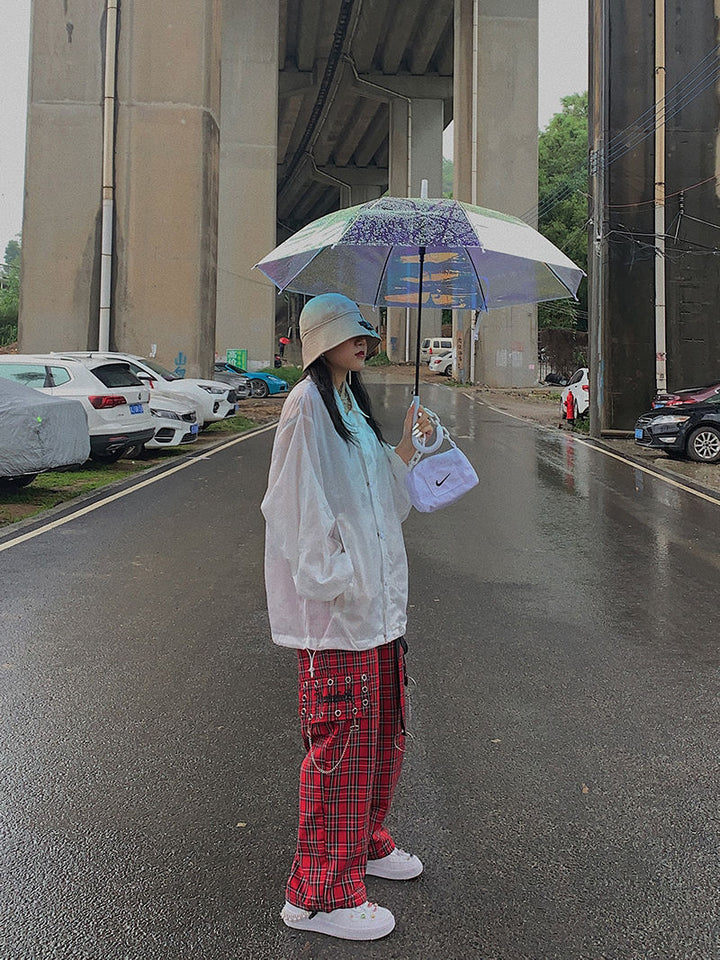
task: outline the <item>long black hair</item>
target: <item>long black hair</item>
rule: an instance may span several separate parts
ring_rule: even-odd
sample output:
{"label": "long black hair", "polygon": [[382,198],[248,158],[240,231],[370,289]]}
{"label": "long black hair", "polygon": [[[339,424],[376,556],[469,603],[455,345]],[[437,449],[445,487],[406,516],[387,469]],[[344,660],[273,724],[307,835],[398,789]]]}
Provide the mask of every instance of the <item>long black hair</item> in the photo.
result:
{"label": "long black hair", "polygon": [[[303,378],[308,377],[315,383],[337,433],[346,443],[356,443],[355,436],[342,419],[335,396],[335,390],[330,371],[323,357],[319,357],[306,368]],[[381,443],[386,443],[379,424],[372,413],[372,408],[369,396],[358,372],[351,372],[349,386],[359,407],[367,417],[368,423]]]}

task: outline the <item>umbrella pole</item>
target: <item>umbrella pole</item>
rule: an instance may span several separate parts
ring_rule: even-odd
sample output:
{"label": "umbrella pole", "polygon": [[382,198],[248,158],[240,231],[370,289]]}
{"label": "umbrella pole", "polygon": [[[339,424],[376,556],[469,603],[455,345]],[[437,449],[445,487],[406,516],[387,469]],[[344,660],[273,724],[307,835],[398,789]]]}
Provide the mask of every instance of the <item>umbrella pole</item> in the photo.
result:
{"label": "umbrella pole", "polygon": [[419,246],[419,275],[418,298],[417,332],[416,343],[415,370],[415,381],[414,394],[415,398],[419,398],[419,377],[421,338],[422,299],[424,264],[426,250],[426,246]]}

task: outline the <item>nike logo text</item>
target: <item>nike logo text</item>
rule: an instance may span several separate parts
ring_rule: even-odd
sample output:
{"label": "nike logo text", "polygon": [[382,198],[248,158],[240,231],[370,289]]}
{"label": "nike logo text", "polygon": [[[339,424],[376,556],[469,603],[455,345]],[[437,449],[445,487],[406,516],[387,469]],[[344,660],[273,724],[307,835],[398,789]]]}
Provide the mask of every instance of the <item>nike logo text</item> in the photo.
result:
{"label": "nike logo text", "polygon": [[435,480],[436,486],[440,486],[441,485],[447,480],[450,475],[450,473],[448,473],[443,479],[439,481]]}

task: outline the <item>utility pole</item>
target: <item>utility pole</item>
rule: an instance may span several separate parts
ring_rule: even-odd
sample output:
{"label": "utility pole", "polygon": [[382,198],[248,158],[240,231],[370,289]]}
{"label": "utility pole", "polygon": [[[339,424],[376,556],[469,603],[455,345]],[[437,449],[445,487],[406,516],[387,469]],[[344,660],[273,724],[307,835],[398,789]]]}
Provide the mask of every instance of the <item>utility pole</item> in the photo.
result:
{"label": "utility pole", "polygon": [[590,436],[600,438],[604,422],[604,357],[605,287],[604,270],[606,254],[606,182],[607,102],[608,0],[590,0],[591,49],[590,80],[590,122],[591,126],[590,175],[591,197],[589,251],[589,288],[590,416]]}
{"label": "utility pole", "polygon": [[667,390],[666,323],[665,258],[665,122],[664,118],[666,78],[665,33],[665,0],[655,0],[655,182],[654,196],[655,286],[655,346],[656,368],[656,390],[661,391]]}

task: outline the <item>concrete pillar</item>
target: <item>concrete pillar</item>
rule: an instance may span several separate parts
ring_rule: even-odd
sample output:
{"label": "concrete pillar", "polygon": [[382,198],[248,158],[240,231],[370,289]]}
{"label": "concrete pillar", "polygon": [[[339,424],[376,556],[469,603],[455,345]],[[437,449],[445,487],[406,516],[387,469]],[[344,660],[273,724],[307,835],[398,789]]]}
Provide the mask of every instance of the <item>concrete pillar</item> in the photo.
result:
{"label": "concrete pillar", "polygon": [[[220,21],[219,0],[157,0],[153,4],[123,0],[118,21],[114,256],[111,348],[145,355],[153,353],[166,365],[196,376],[210,371],[214,336],[217,211]],[[20,350],[97,349],[101,236],[103,121],[102,114],[105,49],[104,4],[101,0],[74,0],[73,4],[35,0],[32,9],[32,40],[23,247],[23,274]]]}
{"label": "concrete pillar", "polygon": [[33,0],[32,13],[22,253],[22,282],[18,348],[23,352],[97,347],[99,296],[100,232],[102,173],[103,5],[93,0],[73,3],[71,17],[53,0]]}
{"label": "concrete pillar", "polygon": [[[478,0],[455,0],[454,151],[454,197],[520,217],[537,208],[538,0]],[[475,363],[475,381],[497,387],[528,386],[537,382],[537,312],[535,306],[493,310],[481,316]],[[462,318],[455,318],[455,330],[458,334]],[[465,347],[470,346],[465,332]]]}
{"label": "concrete pillar", "polygon": [[211,369],[214,342],[219,152],[220,0],[157,0],[153,3],[125,0],[121,6],[117,85],[118,97],[116,155],[116,224],[114,304],[110,346],[128,352],[154,356],[166,366],[188,376],[207,376]]}
{"label": "concrete pillar", "polygon": [[275,335],[276,292],[272,284],[252,266],[276,246],[278,54],[279,0],[267,0],[262,4],[247,0],[223,0],[223,13],[219,249],[217,298],[216,351],[224,356],[226,349],[247,349],[249,367],[253,369],[271,365],[276,350]]}
{"label": "concrete pillar", "polygon": [[[373,184],[350,184],[340,188],[340,198],[341,208],[353,206],[369,202],[380,197],[385,192],[381,186]],[[360,304],[359,308],[364,317],[376,328],[381,335],[387,336],[387,329],[381,329],[380,307]]]}
{"label": "concrete pillar", "polygon": [[[420,196],[422,179],[428,180],[428,197],[442,197],[442,160],[443,100],[408,100],[397,98],[391,101],[390,110],[389,193],[395,197]],[[417,325],[417,311],[400,308],[388,308],[388,356],[395,362],[414,361]],[[442,311],[424,306],[422,316],[422,335],[440,334]]]}
{"label": "concrete pillar", "polygon": [[411,111],[409,189],[407,195],[419,197],[422,179],[428,179],[428,197],[442,197],[442,139],[444,127],[443,120],[443,100],[420,100],[416,99],[411,101],[410,107]]}

